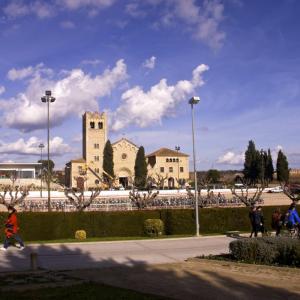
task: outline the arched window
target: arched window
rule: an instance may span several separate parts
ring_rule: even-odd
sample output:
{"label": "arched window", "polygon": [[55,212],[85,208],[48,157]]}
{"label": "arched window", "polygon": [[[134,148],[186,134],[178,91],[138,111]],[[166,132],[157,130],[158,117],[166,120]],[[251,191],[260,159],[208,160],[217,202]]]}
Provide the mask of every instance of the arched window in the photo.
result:
{"label": "arched window", "polygon": [[90,122],[90,128],[94,129],[95,127],[95,122]]}
{"label": "arched window", "polygon": [[170,159],[166,158],[166,162],[169,162],[169,160]]}
{"label": "arched window", "polygon": [[103,129],[103,122],[98,122],[98,129]]}

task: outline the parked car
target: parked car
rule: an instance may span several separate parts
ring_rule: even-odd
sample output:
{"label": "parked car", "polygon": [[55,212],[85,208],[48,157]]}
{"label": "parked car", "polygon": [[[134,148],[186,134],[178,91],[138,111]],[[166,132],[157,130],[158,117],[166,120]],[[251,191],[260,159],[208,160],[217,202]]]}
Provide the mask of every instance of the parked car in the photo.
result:
{"label": "parked car", "polygon": [[283,192],[283,190],[281,186],[277,186],[268,190],[268,193],[279,193]]}

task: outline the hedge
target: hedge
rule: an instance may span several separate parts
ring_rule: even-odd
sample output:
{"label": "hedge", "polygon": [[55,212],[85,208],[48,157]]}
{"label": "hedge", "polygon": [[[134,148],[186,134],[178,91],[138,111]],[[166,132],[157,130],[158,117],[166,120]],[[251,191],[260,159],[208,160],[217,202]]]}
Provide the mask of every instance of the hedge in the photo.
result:
{"label": "hedge", "polygon": [[287,265],[299,267],[300,265],[300,241],[297,239],[293,239],[286,237],[267,237],[263,238],[259,238],[251,239],[249,238],[237,240],[231,242],[229,247],[233,258],[239,261],[250,263],[266,264],[271,265],[269,264]]}
{"label": "hedge", "polygon": [[[88,237],[117,237],[144,236],[144,230],[143,226],[146,219],[160,219],[164,222],[166,235],[178,235],[182,234],[193,235],[195,232],[195,210],[187,209],[180,210],[154,210],[132,211],[98,212],[71,212],[67,213],[61,212],[26,212],[18,214],[19,218],[20,233],[25,240],[35,241],[40,240],[54,240],[59,239],[74,238],[75,231],[80,229],[86,231]],[[236,230],[243,231],[250,231],[249,216],[248,218],[249,208],[243,207],[239,208],[210,208],[200,209],[200,233],[205,234],[223,233]],[[263,211],[266,221],[266,228],[271,230],[271,216],[276,207],[264,207]],[[0,229],[7,215],[6,213],[0,213]],[[288,207],[281,207],[281,211],[285,211]],[[2,239],[4,234],[0,234]]]}

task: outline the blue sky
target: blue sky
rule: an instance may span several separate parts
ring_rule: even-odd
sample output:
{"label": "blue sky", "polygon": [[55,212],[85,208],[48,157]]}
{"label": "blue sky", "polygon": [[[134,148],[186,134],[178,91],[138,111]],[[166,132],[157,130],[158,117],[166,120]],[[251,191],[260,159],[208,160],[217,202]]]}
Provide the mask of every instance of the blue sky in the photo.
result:
{"label": "blue sky", "polygon": [[77,0],[45,1],[39,0],[15,1],[1,0],[0,9],[0,161],[36,161],[39,156],[38,143],[46,141],[45,119],[46,107],[40,103],[40,98],[46,89],[51,89],[58,100],[51,106],[52,113],[51,146],[56,166],[61,169],[68,160],[81,156],[81,114],[86,110],[104,110],[108,112],[110,121],[110,140],[114,141],[123,136],[145,147],[147,154],[161,147],[173,148],[179,144],[183,152],[192,154],[191,135],[191,117],[188,99],[194,95],[200,96],[201,101],[195,110],[196,128],[197,169],[204,170],[212,167],[222,169],[238,169],[242,167],[244,151],[250,138],[255,141],[257,148],[271,149],[275,157],[279,148],[287,154],[291,167],[300,167],[299,122],[300,104],[300,38],[300,2],[296,0],[255,0],[251,1],[235,0],[127,0]]}

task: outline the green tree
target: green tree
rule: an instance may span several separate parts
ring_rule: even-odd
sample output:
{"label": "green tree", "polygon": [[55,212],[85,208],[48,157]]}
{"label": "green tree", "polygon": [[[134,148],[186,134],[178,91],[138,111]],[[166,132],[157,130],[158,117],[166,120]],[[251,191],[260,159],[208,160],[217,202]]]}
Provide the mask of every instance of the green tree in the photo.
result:
{"label": "green tree", "polygon": [[273,181],[274,172],[273,161],[270,149],[268,149],[266,161],[265,171],[265,175],[268,183]]}
{"label": "green tree", "polygon": [[260,151],[256,150],[254,142],[250,139],[248,146],[247,151],[246,149],[245,156],[244,169],[243,171],[245,179],[251,184],[255,184],[258,181],[261,174],[261,170],[262,166],[261,156]]}
{"label": "green tree", "polygon": [[143,146],[142,146],[140,147],[139,148],[136,157],[134,171],[135,169],[135,186],[137,186],[139,188],[143,188],[146,186],[147,176],[147,165],[145,155],[145,151]]}
{"label": "green tree", "polygon": [[279,150],[277,160],[276,166],[277,176],[277,180],[281,182],[288,182],[289,180],[289,168],[287,158],[282,151],[283,150]]}
{"label": "green tree", "polygon": [[218,183],[221,177],[221,175],[219,171],[215,169],[211,169],[207,171],[206,178],[207,181],[213,183]]}
{"label": "green tree", "polygon": [[[104,148],[103,155],[103,170],[113,178],[114,178],[114,170],[113,153],[113,149],[110,140],[107,140],[107,141]],[[105,174],[104,177],[106,176]]]}

